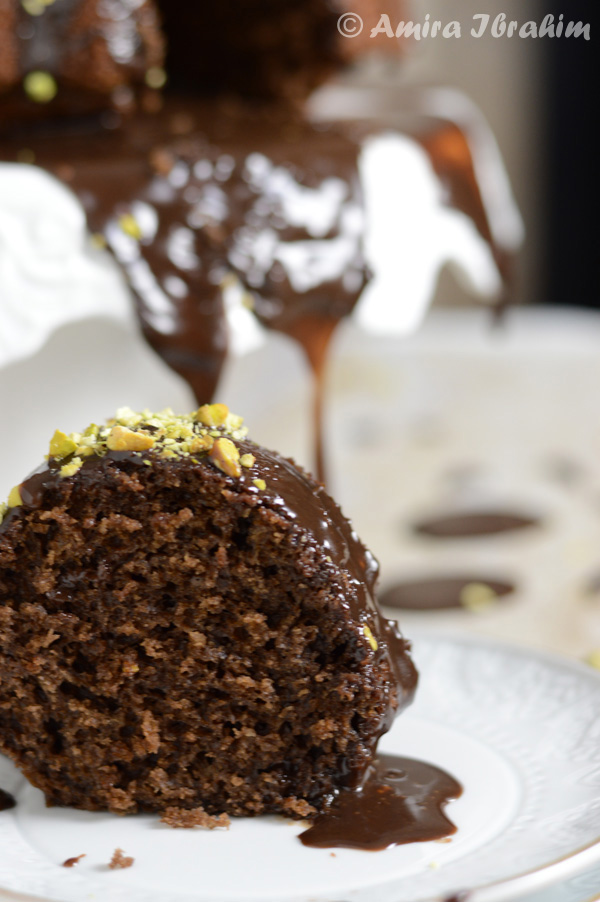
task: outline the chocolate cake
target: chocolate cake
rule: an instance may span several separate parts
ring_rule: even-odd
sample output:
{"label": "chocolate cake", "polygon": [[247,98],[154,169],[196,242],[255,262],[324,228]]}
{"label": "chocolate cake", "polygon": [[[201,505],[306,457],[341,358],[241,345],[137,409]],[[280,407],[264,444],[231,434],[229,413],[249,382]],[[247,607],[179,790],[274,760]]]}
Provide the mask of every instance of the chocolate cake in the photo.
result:
{"label": "chocolate cake", "polygon": [[13,491],[0,514],[0,747],[45,794],[48,804],[125,813],[143,811],[196,812],[252,816],[273,811],[301,818],[322,810],[337,788],[358,786],[372,760],[377,740],[413,696],[417,675],[396,624],[383,618],[373,596],[378,566],[322,486],[288,460],[249,441],[241,422],[222,405],[204,405],[190,416],[121,410],[107,427],[91,426],[80,434],[55,433],[47,462]]}
{"label": "chocolate cake", "polygon": [[[370,40],[370,32],[384,11],[395,21],[402,18],[403,0],[389,0],[375,5],[374,0],[357,0],[349,6],[344,0],[222,0],[218,3],[198,3],[187,0],[22,0],[0,0],[0,98],[10,118],[38,118],[45,115],[84,115],[110,105],[126,110],[142,87],[161,88],[166,79],[163,63],[167,48],[169,77],[177,90],[205,97],[232,95],[297,103],[350,60],[370,50],[397,53],[401,41]],[[366,20],[366,27],[356,36],[351,29],[356,14]],[[337,27],[342,14],[353,17],[345,33]]]}
{"label": "chocolate cake", "polygon": [[0,0],[0,102],[3,124],[13,121],[87,115],[112,107],[125,111],[133,107],[136,97],[141,91],[159,88],[164,82],[164,40],[157,9],[152,0],[132,3],[128,0]]}

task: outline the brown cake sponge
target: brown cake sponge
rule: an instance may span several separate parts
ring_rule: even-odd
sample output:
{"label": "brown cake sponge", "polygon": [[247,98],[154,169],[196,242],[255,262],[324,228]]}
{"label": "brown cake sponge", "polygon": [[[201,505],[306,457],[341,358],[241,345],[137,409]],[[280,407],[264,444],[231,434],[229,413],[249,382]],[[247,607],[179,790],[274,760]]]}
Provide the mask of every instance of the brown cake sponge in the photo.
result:
{"label": "brown cake sponge", "polygon": [[414,694],[417,674],[395,624],[382,618],[373,595],[378,566],[325,490],[292,462],[249,441],[239,419],[217,403],[184,417],[123,409],[107,427],[92,426],[82,434],[54,434],[47,463],[12,491],[0,524],[0,747],[45,794],[48,804],[125,813],[176,810],[236,815],[278,812],[302,818],[322,809],[337,788],[360,784],[379,738]]}

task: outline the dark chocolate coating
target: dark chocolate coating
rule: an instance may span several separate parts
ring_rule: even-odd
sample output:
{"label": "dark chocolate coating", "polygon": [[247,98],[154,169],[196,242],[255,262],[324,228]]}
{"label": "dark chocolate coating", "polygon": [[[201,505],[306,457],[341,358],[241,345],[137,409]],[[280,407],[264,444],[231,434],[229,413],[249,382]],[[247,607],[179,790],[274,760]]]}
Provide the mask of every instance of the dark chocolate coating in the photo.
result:
{"label": "dark chocolate coating", "polygon": [[[153,0],[145,0],[135,7],[123,0],[112,0],[111,4],[98,0],[54,0],[50,5],[30,0],[29,5],[18,0],[0,0],[0,127],[17,121],[85,116],[113,106],[125,111],[134,105],[136,95],[142,89],[147,90],[146,75],[149,69],[162,67],[164,60],[164,43],[158,12]],[[27,75],[38,71],[53,79],[56,96],[38,96],[28,88]]]}
{"label": "dark chocolate coating", "polygon": [[379,851],[396,845],[437,840],[456,833],[456,828],[444,813],[445,805],[462,794],[462,787],[454,778],[441,769],[422,761],[391,755],[378,755],[370,768],[360,791],[343,790],[333,801],[329,809],[317,817],[310,828],[299,836],[305,846],[320,848],[342,847],[372,851]]}

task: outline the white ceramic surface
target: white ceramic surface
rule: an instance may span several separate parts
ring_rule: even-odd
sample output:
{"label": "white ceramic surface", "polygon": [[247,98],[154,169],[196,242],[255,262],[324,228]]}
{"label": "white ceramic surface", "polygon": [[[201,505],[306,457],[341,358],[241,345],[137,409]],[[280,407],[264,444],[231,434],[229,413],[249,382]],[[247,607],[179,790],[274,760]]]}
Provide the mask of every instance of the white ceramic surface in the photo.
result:
{"label": "white ceramic surface", "polygon": [[[124,818],[69,810],[45,809],[41,793],[28,785],[4,758],[0,763],[0,783],[18,797],[18,808],[0,814],[0,888],[62,902],[102,899],[106,902],[265,902],[412,902],[442,898],[459,890],[471,889],[470,902],[503,902],[567,878],[600,860],[600,674],[569,661],[520,648],[477,640],[444,638],[423,634],[416,643],[416,655],[422,678],[417,701],[383,741],[381,749],[426,759],[451,771],[466,787],[462,797],[447,807],[459,830],[450,843],[413,844],[377,853],[305,849],[295,838],[302,826],[276,818],[234,821],[230,831],[170,830],[150,816]],[[106,865],[117,845],[136,858],[133,868],[110,872]],[[86,856],[76,869],[62,869],[61,861],[84,852]]]}

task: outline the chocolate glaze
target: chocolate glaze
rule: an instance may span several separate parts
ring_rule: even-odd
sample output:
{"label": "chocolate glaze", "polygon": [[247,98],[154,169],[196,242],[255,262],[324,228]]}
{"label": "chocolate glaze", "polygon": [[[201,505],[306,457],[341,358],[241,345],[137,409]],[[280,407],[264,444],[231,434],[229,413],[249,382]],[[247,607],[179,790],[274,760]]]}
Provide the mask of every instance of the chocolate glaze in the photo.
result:
{"label": "chocolate glaze", "polygon": [[510,582],[500,581],[480,576],[462,577],[451,577],[428,578],[421,580],[398,582],[392,585],[379,595],[380,603],[385,606],[394,608],[412,610],[437,610],[463,607],[461,599],[465,587],[473,584],[484,585],[490,589],[497,598],[504,597],[515,591],[515,585]]}
{"label": "chocolate glaze", "polygon": [[[241,107],[171,98],[155,115],[140,113],[117,129],[72,124],[60,130],[14,133],[0,145],[0,159],[16,160],[24,147],[34,154],[36,163],[66,182],[84,204],[91,230],[104,236],[128,277],[145,337],[166,362],[189,382],[200,404],[213,398],[229,346],[223,295],[224,278],[233,273],[241,284],[254,314],[263,326],[289,335],[302,346],[313,373],[317,476],[324,482],[325,468],[321,433],[324,376],[329,344],[339,321],[352,312],[370,276],[362,254],[364,211],[358,175],[358,157],[364,138],[381,126],[346,123],[313,125],[284,107]],[[448,202],[469,214],[485,239],[492,242],[492,234],[478,188],[468,142],[455,124],[414,114],[402,129],[422,142],[448,192]],[[322,208],[310,225],[290,211],[294,198],[309,188]],[[324,240],[346,248],[338,267],[318,268]],[[123,233],[119,223],[124,213],[147,223],[139,241]],[[290,264],[290,242],[302,241],[309,252],[308,258]]]}
{"label": "chocolate glaze", "polygon": [[413,525],[413,531],[418,534],[442,539],[465,538],[498,534],[537,526],[541,523],[537,518],[509,512],[497,511],[476,511],[457,514],[450,514],[419,521]]}
{"label": "chocolate glaze", "polygon": [[[121,0],[103,3],[98,0],[61,0],[57,3],[29,4],[38,11],[31,11],[18,0],[4,0],[0,28],[0,105],[0,131],[16,122],[66,116],[78,118],[114,106],[122,110],[133,105],[135,92],[148,90],[143,81],[149,68],[162,66],[164,58],[164,39],[159,26],[158,12],[152,0],[146,0],[135,7]],[[29,72],[40,71],[52,77],[56,85],[56,96],[38,103],[26,93],[23,80]]]}
{"label": "chocolate glaze", "polygon": [[13,796],[9,793],[5,791],[0,788],[0,811],[8,810],[14,808],[16,805],[16,801]]}
{"label": "chocolate glaze", "polygon": [[[235,440],[241,455],[252,454],[256,460],[250,472],[243,472],[240,478],[228,478],[230,491],[244,495],[244,500],[249,506],[270,508],[288,520],[300,539],[308,535],[318,554],[323,557],[323,567],[340,568],[347,573],[353,591],[344,595],[342,602],[353,620],[368,626],[377,642],[373,664],[387,661],[394,680],[388,687],[388,703],[382,713],[380,730],[373,743],[374,753],[377,738],[391,727],[394,718],[413,698],[417,682],[417,672],[405,652],[411,647],[401,635],[396,622],[383,617],[376,601],[375,590],[379,569],[377,561],[361,542],[338,506],[315,480],[289,460],[248,440]],[[60,474],[60,467],[52,458],[27,478],[20,486],[22,506],[10,509],[0,525],[0,541],[4,531],[29,510],[53,505],[53,494],[64,481]],[[86,458],[82,466],[73,479],[85,488],[104,478],[109,467],[145,467],[144,460],[152,459],[155,472],[160,467],[178,467],[181,461],[164,461],[152,456],[151,452],[108,451],[105,455]],[[252,484],[258,474],[266,483],[266,488],[261,492]],[[198,465],[213,469],[207,458],[198,458]],[[361,776],[355,772],[348,778],[357,781]]]}
{"label": "chocolate glaze", "polygon": [[344,847],[372,851],[377,851],[401,844],[436,840],[456,833],[456,828],[446,816],[443,810],[448,801],[458,798],[462,793],[462,786],[446,772],[430,764],[408,758],[380,754],[374,761],[360,790],[342,791],[334,800],[328,810],[313,821],[312,826],[299,837],[303,845],[320,848]]}

